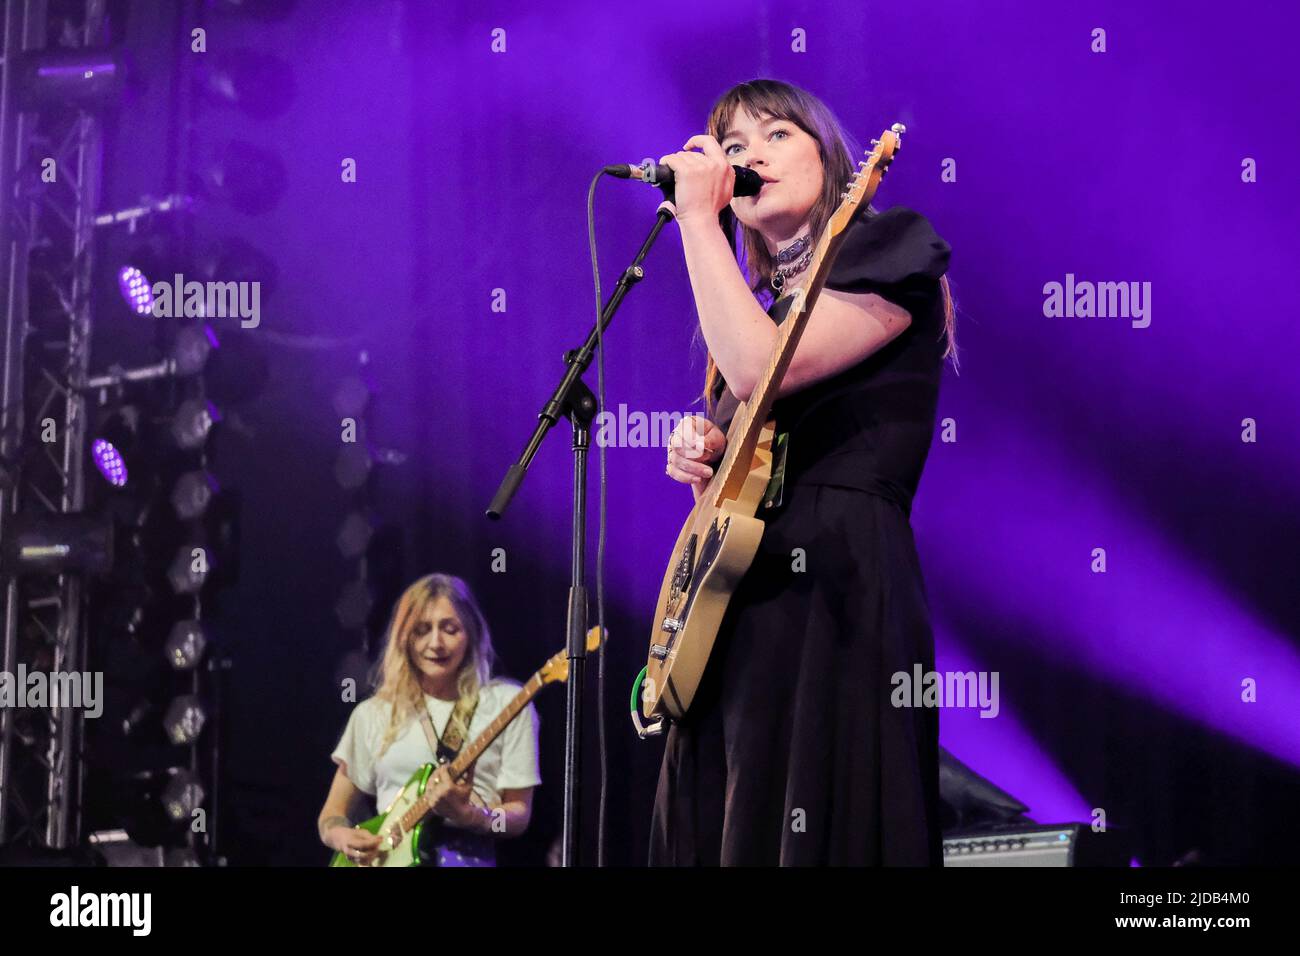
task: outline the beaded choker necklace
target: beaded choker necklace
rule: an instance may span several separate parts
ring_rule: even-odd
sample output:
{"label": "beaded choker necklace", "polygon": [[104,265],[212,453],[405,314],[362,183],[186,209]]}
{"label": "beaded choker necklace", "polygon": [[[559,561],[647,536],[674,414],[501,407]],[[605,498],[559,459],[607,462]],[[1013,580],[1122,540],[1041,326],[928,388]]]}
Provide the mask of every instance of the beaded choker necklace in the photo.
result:
{"label": "beaded choker necklace", "polygon": [[777,262],[782,265],[787,265],[801,255],[812,242],[811,234],[800,237],[788,247],[778,253]]}
{"label": "beaded choker necklace", "polygon": [[[775,292],[780,295],[787,281],[803,272],[809,266],[814,250],[811,235],[806,235],[797,240],[786,249],[781,251],[777,257],[778,267],[774,272],[771,278],[770,283]],[[779,267],[792,261],[797,257],[798,261],[786,268]]]}

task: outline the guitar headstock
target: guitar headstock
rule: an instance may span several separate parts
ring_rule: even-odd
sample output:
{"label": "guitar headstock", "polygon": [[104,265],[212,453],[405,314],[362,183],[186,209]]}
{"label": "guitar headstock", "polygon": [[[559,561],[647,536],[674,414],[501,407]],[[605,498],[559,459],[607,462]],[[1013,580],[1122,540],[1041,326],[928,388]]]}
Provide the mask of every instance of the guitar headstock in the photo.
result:
{"label": "guitar headstock", "polygon": [[[543,684],[566,681],[569,673],[569,664],[566,650],[559,651],[549,659],[538,672]],[[586,650],[590,653],[595,652],[600,646],[602,642],[601,629],[597,626],[589,629],[586,638]]]}
{"label": "guitar headstock", "polygon": [[833,237],[846,229],[860,208],[870,202],[901,145],[901,137],[905,130],[905,125],[896,122],[878,138],[871,141],[873,147],[867,154],[867,160],[859,162],[857,171],[841,194],[841,203],[834,212],[828,225],[829,234]]}

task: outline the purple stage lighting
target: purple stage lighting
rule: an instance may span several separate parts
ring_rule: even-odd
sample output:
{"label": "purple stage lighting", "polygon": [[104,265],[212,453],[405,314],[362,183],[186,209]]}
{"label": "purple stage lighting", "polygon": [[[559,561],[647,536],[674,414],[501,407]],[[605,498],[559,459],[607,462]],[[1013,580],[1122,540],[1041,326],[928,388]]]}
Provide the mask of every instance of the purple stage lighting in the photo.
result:
{"label": "purple stage lighting", "polygon": [[124,266],[119,272],[119,288],[124,299],[130,308],[138,314],[144,315],[152,312],[154,302],[150,286],[146,278],[138,268],[131,266]]}
{"label": "purple stage lighting", "polygon": [[185,325],[178,329],[169,350],[170,356],[175,363],[176,374],[183,376],[194,375],[203,370],[213,349],[220,347],[215,332],[205,323]]}
{"label": "purple stage lighting", "polygon": [[220,415],[211,403],[198,399],[187,399],[178,407],[171,424],[171,434],[177,446],[184,450],[196,450],[204,445],[214,423],[220,420]]}
{"label": "purple stage lighting", "polygon": [[123,86],[125,72],[122,54],[118,50],[75,48],[73,49],[33,52],[17,60],[15,78],[22,108],[35,111],[48,106],[66,107],[70,106],[92,111],[101,109],[118,100]]}
{"label": "purple stage lighting", "polygon": [[[928,500],[925,524],[941,529],[950,546],[927,550],[927,569],[948,595],[975,594],[984,619],[1001,623],[986,636],[1017,641],[1028,633],[1053,635],[1036,652],[1288,763],[1300,767],[1300,730],[1292,702],[1300,698],[1300,657],[1293,640],[1171,542],[1149,518],[1126,504],[1123,494],[1098,480],[1061,444],[1050,443],[1023,430],[1009,428],[982,442],[983,459],[963,462],[962,483],[975,501],[1010,495],[1017,503],[1016,514],[987,525],[953,497]],[[1093,570],[1098,545],[1123,559],[1102,573]],[[1259,675],[1267,673],[1271,692],[1256,699],[1253,694]],[[1006,581],[1017,581],[1019,590],[1006,590]],[[1014,475],[1001,464],[1014,462]],[[991,640],[983,653],[995,652]]]}
{"label": "purple stage lighting", "polygon": [[[1016,704],[1027,695],[1026,689],[1007,685],[1005,697],[999,700],[996,719],[985,719],[977,708],[949,707],[942,712],[940,723],[942,744],[949,752],[993,783],[1029,806],[1028,816],[1037,821],[1092,821],[1092,805],[1076,790],[1064,771],[1021,722],[1016,713]],[[991,668],[976,665],[976,661],[954,638],[954,630],[935,609],[933,619],[936,644],[936,665],[943,672],[990,672]]]}
{"label": "purple stage lighting", "polygon": [[104,439],[95,439],[92,445],[92,457],[97,468],[104,478],[112,485],[116,487],[123,487],[127,481],[127,468],[121,454],[112,443]]}

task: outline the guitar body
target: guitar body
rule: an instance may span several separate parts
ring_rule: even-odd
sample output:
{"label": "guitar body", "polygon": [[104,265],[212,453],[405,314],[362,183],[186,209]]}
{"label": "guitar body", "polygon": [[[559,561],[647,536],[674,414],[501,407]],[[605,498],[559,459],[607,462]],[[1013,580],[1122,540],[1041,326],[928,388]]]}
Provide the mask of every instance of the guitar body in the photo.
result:
{"label": "guitar body", "polygon": [[[722,471],[717,471],[695,505],[678,535],[659,594],[642,702],[645,717],[664,715],[679,719],[687,710],[699,685],[732,593],[751,565],[760,543],[765,523],[756,515],[770,480],[774,423],[769,420],[762,428],[751,464],[738,496],[718,502],[715,483],[722,484]],[[729,444],[743,425],[737,417],[727,435]]]}
{"label": "guitar body", "polygon": [[[437,768],[432,764],[427,764],[414,774],[384,812],[357,825],[361,829],[380,836],[384,841],[383,848],[369,867],[410,867],[420,865],[417,850],[422,830],[426,823],[418,823],[407,832],[403,832],[400,826],[400,820],[410,809],[418,803]],[[359,865],[340,852],[336,852],[330,862],[329,867],[355,867]]]}

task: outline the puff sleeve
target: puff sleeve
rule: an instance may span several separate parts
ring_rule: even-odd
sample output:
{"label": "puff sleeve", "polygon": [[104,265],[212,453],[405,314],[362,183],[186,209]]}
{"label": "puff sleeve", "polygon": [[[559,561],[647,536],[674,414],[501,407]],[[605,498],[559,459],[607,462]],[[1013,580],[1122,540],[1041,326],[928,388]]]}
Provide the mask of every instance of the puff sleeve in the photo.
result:
{"label": "puff sleeve", "polygon": [[926,217],[906,207],[896,206],[876,215],[865,213],[849,227],[826,282],[826,288],[851,293],[874,293],[907,309],[917,320],[929,314],[933,300],[938,294],[938,280],[947,272],[951,251],[949,244],[937,234]]}

